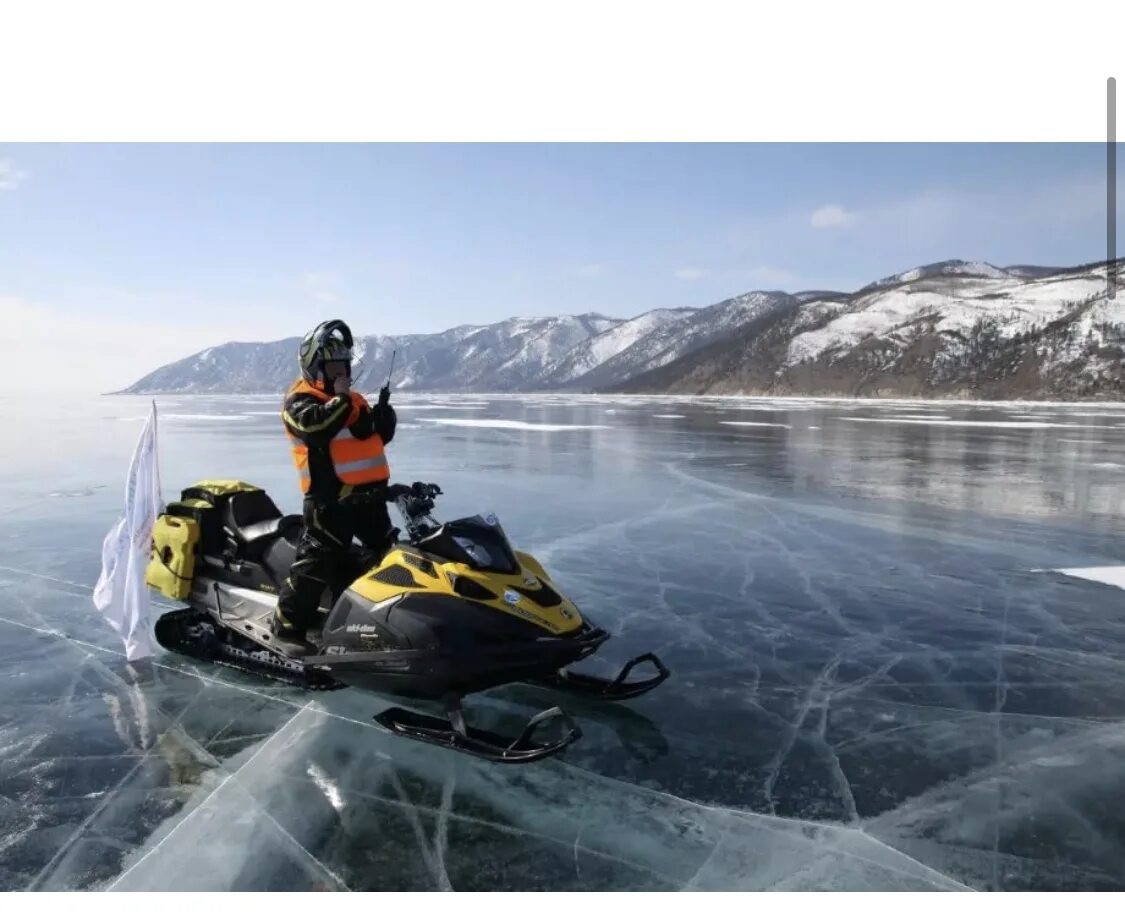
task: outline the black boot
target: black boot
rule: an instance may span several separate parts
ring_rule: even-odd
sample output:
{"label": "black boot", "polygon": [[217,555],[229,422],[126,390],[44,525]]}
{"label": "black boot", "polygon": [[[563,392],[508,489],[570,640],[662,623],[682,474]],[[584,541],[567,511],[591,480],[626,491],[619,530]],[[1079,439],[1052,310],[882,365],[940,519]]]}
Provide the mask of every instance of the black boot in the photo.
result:
{"label": "black boot", "polygon": [[270,619],[270,630],[274,640],[282,647],[288,647],[291,652],[307,653],[309,649],[305,636],[306,631],[302,628],[296,626],[284,617],[280,610],[275,609]]}

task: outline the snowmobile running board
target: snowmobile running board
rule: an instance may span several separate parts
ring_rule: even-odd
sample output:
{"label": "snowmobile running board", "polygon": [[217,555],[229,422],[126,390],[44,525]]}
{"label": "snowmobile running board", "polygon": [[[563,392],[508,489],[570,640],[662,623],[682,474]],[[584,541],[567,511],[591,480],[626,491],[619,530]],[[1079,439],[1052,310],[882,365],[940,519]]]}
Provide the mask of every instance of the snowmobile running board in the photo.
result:
{"label": "snowmobile running board", "polygon": [[[670,671],[654,653],[645,653],[630,660],[623,666],[616,677],[611,680],[595,676],[571,672],[561,668],[556,675],[527,682],[539,686],[566,690],[607,701],[618,701],[633,698],[649,692],[664,682],[670,675]],[[657,674],[651,678],[628,682],[628,676],[634,668],[644,662],[650,662],[657,670]]]}
{"label": "snowmobile running board", "polygon": [[[466,725],[459,696],[446,700],[448,719],[443,719],[415,711],[396,707],[387,709],[374,716],[375,722],[395,734],[418,741],[442,746],[497,763],[529,763],[556,754],[581,737],[581,731],[568,714],[555,706],[530,718],[518,736],[512,739],[484,729],[471,728]],[[537,729],[544,724],[559,721],[565,729],[564,733],[550,742],[534,743],[533,737]]]}
{"label": "snowmobile running board", "polygon": [[253,647],[239,634],[231,628],[217,624],[193,608],[188,607],[163,614],[157,621],[154,629],[157,640],[165,649],[199,660],[210,662],[260,677],[315,691],[340,689],[346,687],[327,673],[304,665],[300,656],[287,656],[263,646]]}

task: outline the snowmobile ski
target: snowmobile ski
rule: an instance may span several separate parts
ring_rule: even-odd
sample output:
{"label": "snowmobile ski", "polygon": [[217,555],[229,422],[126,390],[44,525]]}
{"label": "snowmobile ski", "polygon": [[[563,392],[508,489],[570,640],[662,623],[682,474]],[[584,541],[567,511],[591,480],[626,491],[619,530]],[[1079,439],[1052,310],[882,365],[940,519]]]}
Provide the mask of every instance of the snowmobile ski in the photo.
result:
{"label": "snowmobile ski", "polygon": [[[564,668],[551,676],[526,682],[538,686],[563,690],[608,701],[619,701],[637,697],[652,690],[664,682],[670,675],[670,671],[654,653],[645,653],[630,660],[623,666],[616,677],[612,679],[572,672]],[[650,678],[629,682],[628,677],[635,667],[646,662],[651,663],[657,670],[657,674]]]}
{"label": "snowmobile ski", "polygon": [[[447,701],[448,720],[404,708],[390,708],[374,716],[375,722],[396,735],[445,747],[497,763],[530,763],[558,753],[581,737],[581,731],[569,715],[557,707],[547,709],[530,718],[518,736],[507,737],[491,731],[467,726],[459,698],[453,697]],[[562,733],[549,741],[535,742],[536,730],[553,723],[560,724]]]}

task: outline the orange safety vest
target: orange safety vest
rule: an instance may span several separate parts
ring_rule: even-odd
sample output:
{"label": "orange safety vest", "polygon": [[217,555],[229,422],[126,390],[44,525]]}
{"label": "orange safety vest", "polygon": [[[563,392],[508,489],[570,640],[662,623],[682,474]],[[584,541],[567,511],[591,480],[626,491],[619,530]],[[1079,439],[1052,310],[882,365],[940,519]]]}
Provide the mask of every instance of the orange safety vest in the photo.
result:
{"label": "orange safety vest", "polygon": [[[350,433],[349,428],[358,419],[361,407],[367,403],[361,394],[353,392],[351,396],[352,408],[345,425],[329,442],[329,453],[336,475],[348,487],[389,480],[390,470],[385,455],[385,445],[380,435],[374,433],[367,439],[358,439]],[[307,445],[291,433],[286,425],[286,432],[291,442],[293,460],[298,472],[302,493],[308,493],[311,485]],[[332,398],[303,379],[295,382],[286,395],[286,399],[295,393],[309,394],[324,403]]]}

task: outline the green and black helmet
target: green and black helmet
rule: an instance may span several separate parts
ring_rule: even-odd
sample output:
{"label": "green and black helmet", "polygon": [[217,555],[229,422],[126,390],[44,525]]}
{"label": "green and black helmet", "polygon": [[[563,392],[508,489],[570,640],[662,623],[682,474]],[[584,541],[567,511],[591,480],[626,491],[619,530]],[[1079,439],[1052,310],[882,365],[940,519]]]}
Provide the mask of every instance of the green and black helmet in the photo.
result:
{"label": "green and black helmet", "polygon": [[321,323],[303,338],[298,351],[298,360],[302,376],[306,381],[315,386],[324,386],[326,382],[324,368],[325,361],[346,361],[350,364],[352,360],[353,336],[348,326],[341,320],[336,319]]}

